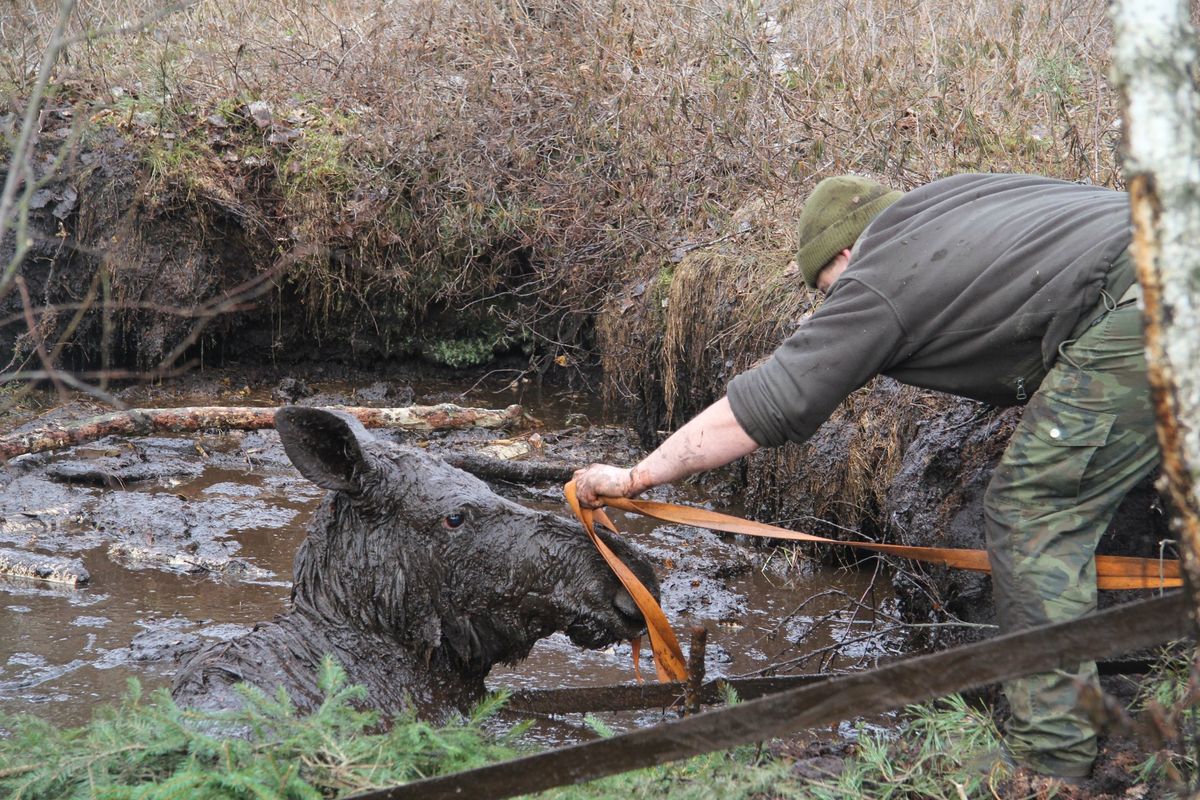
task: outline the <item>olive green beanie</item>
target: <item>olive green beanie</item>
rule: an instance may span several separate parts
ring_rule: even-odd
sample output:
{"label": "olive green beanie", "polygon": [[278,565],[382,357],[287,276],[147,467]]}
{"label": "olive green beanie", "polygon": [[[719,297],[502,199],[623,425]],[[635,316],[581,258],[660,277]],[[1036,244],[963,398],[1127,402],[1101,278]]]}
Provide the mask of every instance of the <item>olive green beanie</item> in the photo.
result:
{"label": "olive green beanie", "polygon": [[815,289],[819,271],[841,251],[851,248],[870,222],[882,211],[902,196],[904,192],[893,190],[869,179],[851,175],[826,178],[818,183],[801,211],[797,225],[799,248],[796,255],[796,262],[807,285]]}

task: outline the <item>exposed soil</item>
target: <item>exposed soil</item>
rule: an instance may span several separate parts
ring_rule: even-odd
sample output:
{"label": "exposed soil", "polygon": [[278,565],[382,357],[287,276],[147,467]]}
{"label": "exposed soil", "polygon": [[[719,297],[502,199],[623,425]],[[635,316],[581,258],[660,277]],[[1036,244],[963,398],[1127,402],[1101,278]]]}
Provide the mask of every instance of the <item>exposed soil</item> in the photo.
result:
{"label": "exposed soil", "polygon": [[[272,164],[230,166],[218,158],[189,165],[192,174],[163,174],[143,140],[109,125],[73,130],[71,107],[50,107],[42,115],[53,130],[39,140],[31,163],[39,187],[30,201],[27,235],[33,243],[19,271],[29,297],[28,310],[20,292],[10,291],[0,299],[0,351],[14,354],[9,367],[40,368],[34,351],[37,341],[59,350],[58,365],[72,369],[103,368],[171,373],[182,365],[259,364],[310,362],[368,366],[382,359],[422,358],[452,366],[473,366],[511,353],[527,361],[526,342],[498,320],[498,308],[508,303],[504,282],[521,258],[509,244],[503,256],[493,253],[490,266],[500,273],[476,291],[492,295],[489,301],[455,295],[455,280],[447,275],[426,275],[407,261],[402,248],[385,248],[368,256],[352,251],[353,235],[317,245],[296,240],[298,220],[288,216]],[[0,242],[0,263],[9,264],[16,242],[11,234]],[[411,282],[428,284],[417,294]]]}

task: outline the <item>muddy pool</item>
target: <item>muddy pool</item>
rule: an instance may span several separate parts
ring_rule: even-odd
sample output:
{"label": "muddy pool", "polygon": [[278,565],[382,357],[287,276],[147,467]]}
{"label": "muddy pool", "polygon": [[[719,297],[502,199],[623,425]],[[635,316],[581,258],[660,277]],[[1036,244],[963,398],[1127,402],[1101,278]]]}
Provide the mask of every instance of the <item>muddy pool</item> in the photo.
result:
{"label": "muddy pool", "polygon": [[[0,576],[0,711],[33,713],[62,725],[85,722],[95,706],[120,699],[131,676],[147,687],[169,686],[180,653],[207,639],[227,638],[284,610],[289,595],[292,560],[322,491],[300,478],[286,458],[273,431],[107,439],[62,452],[19,457],[5,466],[0,494],[0,549],[79,560],[91,579],[81,586]],[[813,672],[868,664],[896,649],[893,599],[888,581],[869,572],[834,570],[738,538],[613,513],[617,527],[649,553],[662,581],[663,607],[685,643],[688,625],[708,628],[707,669],[709,677]],[[515,400],[543,422],[533,457],[572,466],[603,459],[626,463],[638,454],[630,432],[607,421],[594,402],[580,394],[541,392],[518,397],[478,391],[465,395],[445,386],[312,384],[302,402],[390,405],[410,400],[502,408]],[[583,651],[558,634],[540,642],[525,663],[492,671],[491,687],[557,688],[633,681],[630,647],[626,642],[603,651]],[[133,389],[122,397],[131,406],[274,405],[280,401],[278,387],[251,387],[225,378],[186,391]],[[522,439],[507,433],[467,431],[441,435],[398,435],[449,452],[484,451],[497,440]],[[495,486],[514,500],[566,512],[559,484]],[[659,490],[656,499],[705,504],[738,514],[730,504],[712,503],[695,488]],[[617,727],[648,722],[657,712],[616,719]],[[55,413],[86,417],[85,408]]]}

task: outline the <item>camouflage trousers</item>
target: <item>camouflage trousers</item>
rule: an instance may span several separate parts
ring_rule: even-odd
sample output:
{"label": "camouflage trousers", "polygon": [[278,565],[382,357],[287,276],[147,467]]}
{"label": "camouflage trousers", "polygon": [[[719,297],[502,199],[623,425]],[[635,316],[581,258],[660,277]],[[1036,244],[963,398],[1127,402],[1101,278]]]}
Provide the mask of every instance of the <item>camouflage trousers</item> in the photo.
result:
{"label": "camouflage trousers", "polygon": [[[1137,283],[1119,299],[1110,298],[1091,315],[1091,324],[1060,347],[1060,357],[1030,401],[991,480],[984,501],[987,543],[992,563],[997,612],[1002,629],[1009,630],[1076,618],[1096,609],[1097,595],[1094,550],[1123,497],[1158,463],[1159,451],[1146,373]],[[1086,776],[1097,753],[1096,732],[1077,700],[1081,686],[1098,682],[1095,663],[1087,662],[1077,667],[1010,681],[1003,685],[1013,713],[1004,739],[1016,761],[1039,772],[1067,777]]]}

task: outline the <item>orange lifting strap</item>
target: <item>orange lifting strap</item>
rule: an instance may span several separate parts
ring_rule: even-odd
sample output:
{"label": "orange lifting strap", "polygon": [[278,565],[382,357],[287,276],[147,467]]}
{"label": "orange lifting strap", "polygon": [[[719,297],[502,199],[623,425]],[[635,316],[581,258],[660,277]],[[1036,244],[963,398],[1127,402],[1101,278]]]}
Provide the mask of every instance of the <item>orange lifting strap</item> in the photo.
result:
{"label": "orange lifting strap", "polygon": [[[909,546],[883,543],[840,541],[794,531],[702,509],[653,501],[611,497],[600,497],[605,505],[674,523],[745,535],[846,546],[954,568],[990,573],[989,557],[984,550]],[[684,681],[688,672],[676,638],[658,604],[636,577],[604,543],[594,531],[593,518],[615,533],[616,529],[602,510],[581,508],[573,480],[564,489],[569,505],[583,524],[593,542],[640,608],[646,620],[659,681]],[[1183,584],[1178,560],[1101,555],[1095,557],[1098,588],[1104,590],[1173,588]]]}

